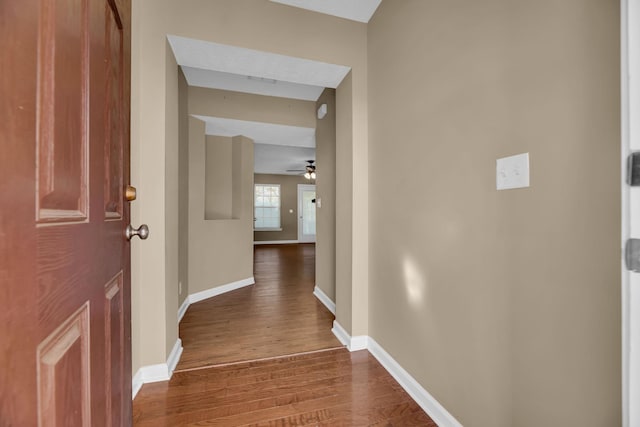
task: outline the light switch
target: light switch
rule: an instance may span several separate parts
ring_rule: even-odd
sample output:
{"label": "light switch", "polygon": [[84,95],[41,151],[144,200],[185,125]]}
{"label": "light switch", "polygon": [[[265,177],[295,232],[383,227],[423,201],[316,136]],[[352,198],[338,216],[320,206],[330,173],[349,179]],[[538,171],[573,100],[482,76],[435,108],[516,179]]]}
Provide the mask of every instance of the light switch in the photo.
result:
{"label": "light switch", "polygon": [[499,159],[496,162],[496,188],[500,190],[530,187],[529,176],[529,153],[524,153],[522,154],[516,155]]}

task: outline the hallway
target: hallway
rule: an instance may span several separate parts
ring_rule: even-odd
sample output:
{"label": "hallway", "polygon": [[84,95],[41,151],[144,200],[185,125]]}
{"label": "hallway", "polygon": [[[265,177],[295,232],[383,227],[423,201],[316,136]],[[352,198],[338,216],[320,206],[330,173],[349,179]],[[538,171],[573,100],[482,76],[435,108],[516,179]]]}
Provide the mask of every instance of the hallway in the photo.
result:
{"label": "hallway", "polygon": [[436,426],[420,408],[368,351],[348,352],[331,333],[332,315],[313,295],[315,245],[256,246],[254,271],[257,284],[192,305],[181,322],[180,333],[184,347],[182,359],[170,381],[144,385],[133,402],[134,426],[150,426],[205,425],[210,426],[282,426],[305,425],[340,426]]}
{"label": "hallway", "polygon": [[311,244],[273,245],[256,246],[254,250],[254,272],[256,284],[191,305],[180,324],[180,335],[184,349],[177,371],[235,362],[298,354],[311,351],[343,347],[331,332],[334,317],[313,295],[315,271],[315,245]]}

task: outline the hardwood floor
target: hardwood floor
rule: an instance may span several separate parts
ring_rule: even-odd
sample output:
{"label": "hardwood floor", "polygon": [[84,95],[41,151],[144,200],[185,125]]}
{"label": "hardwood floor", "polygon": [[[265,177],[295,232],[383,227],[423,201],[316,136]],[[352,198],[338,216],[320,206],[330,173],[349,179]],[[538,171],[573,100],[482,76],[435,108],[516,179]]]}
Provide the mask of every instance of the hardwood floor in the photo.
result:
{"label": "hardwood floor", "polygon": [[255,285],[191,305],[181,324],[180,332],[184,347],[182,358],[170,381],[144,385],[133,402],[134,426],[294,426],[303,425],[326,426],[416,426],[437,427],[368,351],[348,352],[330,332],[333,316],[313,296],[315,246],[311,245],[282,245],[278,246],[257,246],[255,250]]}
{"label": "hardwood floor", "polygon": [[145,385],[134,402],[134,424],[139,427],[146,426],[289,426],[304,425],[327,426],[437,426],[429,418],[384,369],[367,351],[349,353],[346,349],[337,349],[296,356],[175,373],[170,381]]}
{"label": "hardwood floor", "polygon": [[311,244],[294,245],[273,245],[256,246],[254,253],[254,271],[256,284],[191,305],[180,324],[180,334],[184,350],[176,371],[234,362],[297,354],[317,350],[342,347],[331,331],[333,316],[313,295],[315,276],[315,245]]}

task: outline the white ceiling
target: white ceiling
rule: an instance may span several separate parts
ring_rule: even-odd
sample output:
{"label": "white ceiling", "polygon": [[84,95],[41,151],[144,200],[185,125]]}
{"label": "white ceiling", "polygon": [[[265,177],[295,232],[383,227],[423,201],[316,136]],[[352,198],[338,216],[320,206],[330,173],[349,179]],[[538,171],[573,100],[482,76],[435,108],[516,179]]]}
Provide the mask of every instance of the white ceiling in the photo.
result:
{"label": "white ceiling", "polygon": [[[171,35],[167,35],[178,64],[187,70],[185,76],[189,85],[261,94],[267,90],[271,96],[290,98],[293,93],[304,94],[308,100],[316,101],[324,87],[337,88],[349,71],[350,67],[271,53]],[[316,98],[310,96],[311,88],[315,90]],[[226,76],[222,80],[220,74],[225,72]]]}
{"label": "white ceiling", "polygon": [[368,23],[381,2],[381,0],[270,0],[274,2],[309,10],[339,17],[364,23]]}
{"label": "white ceiling", "polygon": [[[315,148],[310,148],[261,144],[254,144],[254,172],[264,174],[275,174],[298,175],[303,174],[308,160],[315,160]],[[286,172],[290,170],[298,170],[298,172]]]}

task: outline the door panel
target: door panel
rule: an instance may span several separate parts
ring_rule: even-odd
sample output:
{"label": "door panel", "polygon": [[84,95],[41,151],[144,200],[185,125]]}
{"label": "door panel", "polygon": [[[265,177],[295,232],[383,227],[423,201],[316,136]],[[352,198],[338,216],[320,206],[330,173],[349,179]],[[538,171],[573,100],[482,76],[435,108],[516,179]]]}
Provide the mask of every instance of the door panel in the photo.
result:
{"label": "door panel", "polygon": [[93,0],[26,0],[19,2],[0,2],[0,94],[0,112],[5,119],[0,125],[3,154],[0,158],[0,187],[3,197],[0,207],[0,323],[7,326],[0,333],[0,365],[9,368],[0,370],[0,425],[88,426],[131,425],[130,247],[123,234],[129,219],[129,207],[124,198],[124,186],[129,183],[129,141],[130,5],[129,1]]}
{"label": "door panel", "polygon": [[122,408],[125,403],[122,399],[129,398],[122,395],[121,391],[123,379],[123,371],[122,367],[124,362],[123,357],[124,336],[123,317],[123,293],[122,289],[123,281],[123,275],[120,271],[105,287],[105,358],[106,404],[107,426],[118,426],[122,425]]}
{"label": "door panel", "polygon": [[107,119],[105,141],[105,217],[109,219],[117,219],[122,217],[123,193],[122,170],[123,164],[122,160],[123,152],[122,142],[123,112],[123,67],[124,43],[123,30],[119,17],[109,4],[106,4],[106,30],[105,34],[107,57],[107,105],[106,109]]}
{"label": "door panel", "polygon": [[89,381],[89,365],[90,361],[89,346],[89,307],[86,303],[82,308],[72,315],[68,320],[41,343],[38,349],[38,421],[40,426],[77,426],[88,427],[92,425],[90,405],[91,397],[91,387]]}
{"label": "door panel", "polygon": [[88,140],[87,130],[88,118],[89,61],[87,0],[59,0],[55,1],[41,0],[38,57],[38,154],[37,158],[38,194],[36,199],[38,204],[38,218],[39,222],[84,221],[87,217],[87,204],[88,170],[87,166]]}

